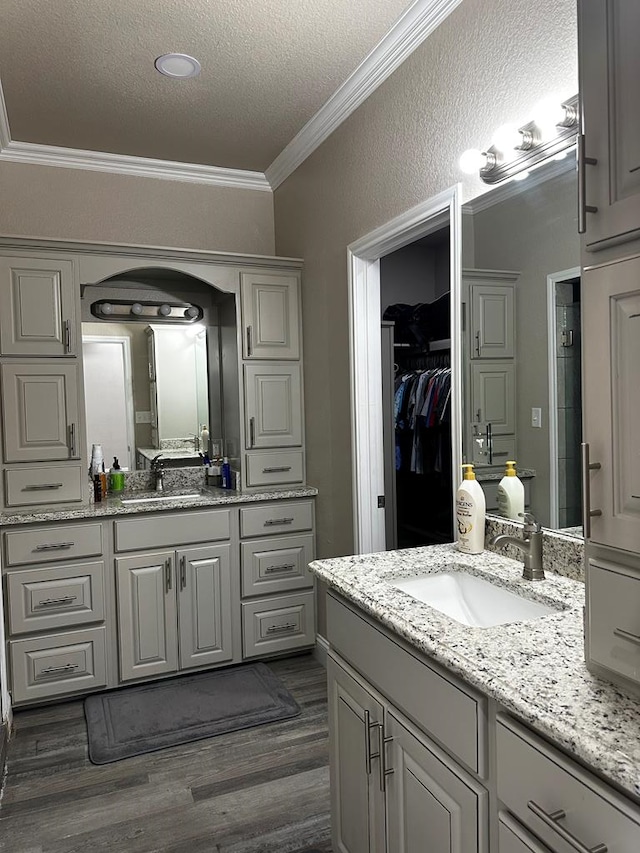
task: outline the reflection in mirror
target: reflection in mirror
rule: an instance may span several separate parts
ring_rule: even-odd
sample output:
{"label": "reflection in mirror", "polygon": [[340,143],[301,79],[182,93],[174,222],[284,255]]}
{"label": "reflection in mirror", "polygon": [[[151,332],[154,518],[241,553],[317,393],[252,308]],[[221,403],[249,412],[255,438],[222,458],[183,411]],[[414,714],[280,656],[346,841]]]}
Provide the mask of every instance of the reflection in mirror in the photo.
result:
{"label": "reflection in mirror", "polygon": [[[121,276],[98,284],[84,286],[82,298],[82,326],[88,449],[94,442],[102,445],[106,465],[111,465],[115,455],[126,468],[148,468],[153,457],[162,451],[166,465],[189,466],[201,464],[199,452],[213,449],[199,446],[204,426],[220,450],[222,437],[219,339],[221,316],[228,325],[230,314],[235,315],[234,298],[186,275],[168,270],[136,271],[135,280]],[[197,323],[143,322],[121,318],[116,322],[97,320],[90,312],[91,302],[104,299],[148,300],[194,303],[202,307],[204,314],[202,321]]]}
{"label": "reflection in mirror", "polygon": [[579,536],[580,498],[579,452],[581,439],[579,273],[579,241],[577,229],[575,164],[572,157],[546,165],[521,182],[511,182],[476,199],[463,210],[463,296],[466,324],[463,334],[464,354],[464,417],[463,444],[465,460],[473,461],[486,494],[489,514],[497,512],[496,491],[507,459],[516,459],[519,475],[525,484],[527,508],[547,527],[570,529]]}

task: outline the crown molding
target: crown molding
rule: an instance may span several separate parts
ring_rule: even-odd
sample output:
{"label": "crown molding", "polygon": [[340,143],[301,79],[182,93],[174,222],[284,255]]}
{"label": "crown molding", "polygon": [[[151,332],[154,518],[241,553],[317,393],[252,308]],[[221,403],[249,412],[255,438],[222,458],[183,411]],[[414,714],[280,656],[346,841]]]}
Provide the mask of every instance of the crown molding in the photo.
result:
{"label": "crown molding", "polygon": [[283,183],[298,167],[314,151],[371,95],[442,22],[462,0],[416,0],[412,4],[356,69],[288,144],[266,170],[265,174],[273,190]]}
{"label": "crown molding", "polygon": [[562,160],[547,162],[540,168],[533,171],[526,179],[518,181],[512,179],[473,199],[463,204],[462,214],[475,214],[518,195],[544,183],[549,180],[576,168],[575,151],[571,151]]}
{"label": "crown molding", "polygon": [[21,142],[11,141],[0,151],[0,161],[80,169],[141,177],[157,178],[167,180],[189,182],[233,188],[271,192],[271,188],[263,173],[139,157]]}

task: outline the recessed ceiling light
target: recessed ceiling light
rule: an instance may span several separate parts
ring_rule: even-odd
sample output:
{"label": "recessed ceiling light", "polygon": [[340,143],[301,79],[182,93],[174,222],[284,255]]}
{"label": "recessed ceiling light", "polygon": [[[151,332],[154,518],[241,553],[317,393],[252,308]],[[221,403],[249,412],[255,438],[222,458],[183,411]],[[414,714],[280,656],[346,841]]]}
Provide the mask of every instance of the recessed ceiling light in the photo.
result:
{"label": "recessed ceiling light", "polygon": [[201,66],[197,59],[189,55],[178,53],[170,53],[161,56],[156,59],[154,64],[157,70],[164,75],[173,78],[186,78],[198,76],[201,70]]}

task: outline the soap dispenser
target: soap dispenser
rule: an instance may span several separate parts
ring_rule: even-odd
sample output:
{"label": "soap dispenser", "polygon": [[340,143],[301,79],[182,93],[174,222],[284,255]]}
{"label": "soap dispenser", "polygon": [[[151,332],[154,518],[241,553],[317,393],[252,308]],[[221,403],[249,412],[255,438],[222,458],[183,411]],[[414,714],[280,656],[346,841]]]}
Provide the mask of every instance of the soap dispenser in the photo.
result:
{"label": "soap dispenser", "polygon": [[525,501],[524,486],[520,479],[517,477],[515,461],[507,461],[506,464],[505,474],[498,485],[497,496],[498,512],[503,517],[518,521],[523,517]]}
{"label": "soap dispenser", "polygon": [[462,552],[472,554],[480,553],[484,550],[485,532],[485,519],[486,503],[483,489],[476,479],[473,464],[462,464],[463,480],[456,493],[456,510],[457,548]]}

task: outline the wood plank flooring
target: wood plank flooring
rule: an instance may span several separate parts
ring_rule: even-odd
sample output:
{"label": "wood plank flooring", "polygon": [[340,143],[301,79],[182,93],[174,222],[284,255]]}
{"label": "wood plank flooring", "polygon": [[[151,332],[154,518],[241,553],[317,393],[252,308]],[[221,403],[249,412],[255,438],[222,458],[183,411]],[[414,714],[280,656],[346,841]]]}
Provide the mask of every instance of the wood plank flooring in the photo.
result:
{"label": "wood plank flooring", "polygon": [[300,717],[227,734],[97,767],[89,762],[82,701],[14,713],[14,732],[8,746],[7,772],[0,807],[0,850],[4,853],[317,853],[331,853],[330,839],[326,671],[309,654],[270,662],[269,666],[291,692],[303,710]]}

